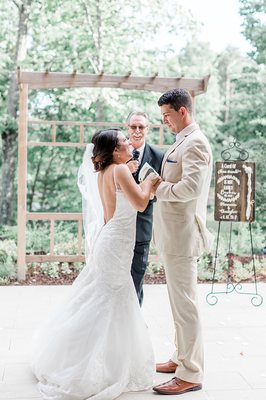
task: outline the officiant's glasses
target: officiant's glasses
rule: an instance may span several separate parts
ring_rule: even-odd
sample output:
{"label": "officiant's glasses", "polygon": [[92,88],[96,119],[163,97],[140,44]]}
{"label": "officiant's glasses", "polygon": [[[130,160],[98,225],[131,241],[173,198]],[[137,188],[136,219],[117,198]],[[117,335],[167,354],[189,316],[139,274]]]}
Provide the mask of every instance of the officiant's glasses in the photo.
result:
{"label": "officiant's glasses", "polygon": [[143,131],[146,127],[147,129],[147,124],[146,126],[140,125],[139,126],[133,125],[129,125],[129,127],[131,130],[135,130],[140,129],[138,130]]}

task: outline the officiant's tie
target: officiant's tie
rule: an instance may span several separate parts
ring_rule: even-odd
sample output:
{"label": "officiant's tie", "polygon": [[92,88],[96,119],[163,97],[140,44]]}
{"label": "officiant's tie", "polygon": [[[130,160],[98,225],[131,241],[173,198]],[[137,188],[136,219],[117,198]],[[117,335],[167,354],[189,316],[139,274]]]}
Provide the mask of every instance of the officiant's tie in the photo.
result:
{"label": "officiant's tie", "polygon": [[133,155],[133,160],[138,160],[140,155],[140,154],[139,150],[135,149],[134,149],[132,153]]}
{"label": "officiant's tie", "polygon": [[[135,149],[134,149],[132,153],[133,155],[133,160],[134,160],[138,161],[139,159],[140,154],[139,150]],[[138,173],[138,169],[137,171],[133,173],[133,176],[137,183],[138,180],[137,177]]]}

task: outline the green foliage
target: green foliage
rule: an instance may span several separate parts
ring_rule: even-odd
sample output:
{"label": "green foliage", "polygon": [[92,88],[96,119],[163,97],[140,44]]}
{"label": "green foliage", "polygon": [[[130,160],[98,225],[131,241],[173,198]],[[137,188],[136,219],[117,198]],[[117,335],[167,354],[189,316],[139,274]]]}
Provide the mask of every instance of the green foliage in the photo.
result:
{"label": "green foliage", "polygon": [[210,48],[209,44],[200,42],[197,38],[193,38],[193,40],[186,45],[180,52],[179,61],[182,75],[192,77],[190,78],[206,77],[210,75],[210,79],[207,92],[202,96],[197,96],[195,111],[197,123],[198,122],[202,130],[210,140],[211,142],[215,139],[218,132],[218,126],[219,122],[218,118],[221,107],[221,99],[219,95],[218,80],[218,74],[215,65],[217,56]]}
{"label": "green foliage", "polygon": [[[135,75],[151,75],[157,71],[160,76],[175,77],[181,76],[199,78],[211,74],[207,92],[196,99],[196,119],[212,143],[215,160],[220,159],[220,152],[234,137],[249,151],[251,160],[256,162],[256,218],[259,223],[255,229],[254,247],[257,253],[265,245],[266,177],[264,155],[266,151],[265,70],[265,4],[265,0],[240,0],[245,35],[253,46],[252,59],[241,54],[239,50],[229,47],[220,54],[213,53],[208,44],[197,39],[200,26],[196,19],[180,2],[173,0],[163,3],[159,0],[116,1],[108,0],[84,1],[41,0],[31,2],[28,32],[27,54],[21,65],[21,69],[62,71],[71,72],[75,68],[78,72],[97,73],[102,70],[109,74],[124,74],[130,70]],[[29,92],[29,113],[31,118],[46,120],[125,122],[127,114],[134,109],[144,109],[149,115],[152,123],[162,122],[157,102],[160,93],[137,90],[127,91],[122,89],[96,88],[64,89],[58,88]],[[81,212],[81,198],[76,185],[77,172],[83,155],[83,148],[70,148],[28,147],[27,211],[54,211]],[[14,1],[8,0],[0,3],[1,19],[0,42],[0,130],[3,139],[17,131],[17,120],[8,114],[8,95],[12,72],[15,68],[16,40],[19,21],[19,13]],[[49,224],[32,223],[27,226],[27,253],[49,253]],[[72,225],[56,223],[55,252],[68,254],[77,252],[77,229]],[[237,233],[233,231],[232,242],[233,251],[240,254],[250,254],[247,226]],[[51,126],[29,124],[29,139],[51,141]],[[64,127],[58,126],[56,139],[64,142],[78,142],[79,134],[77,126]],[[223,228],[221,236],[218,278],[223,279],[226,262],[222,256],[228,248],[228,233]],[[204,255],[199,264],[199,276],[212,277],[210,255]],[[0,227],[0,239],[5,242],[16,241],[16,228]],[[152,129],[148,137],[149,143],[158,143],[159,134],[158,129]],[[89,142],[95,129],[85,126],[85,141]],[[173,136],[168,131],[165,135],[165,144],[173,143]],[[159,267],[160,263],[151,262],[149,269],[154,272]],[[58,274],[55,264],[51,269],[46,265],[47,273]],[[83,265],[76,262],[75,268],[82,269]],[[63,269],[68,273],[70,266],[64,265]],[[156,253],[152,246],[151,253]]]}
{"label": "green foliage", "polygon": [[[55,254],[60,255],[62,254],[67,255],[76,254],[78,245],[77,234],[77,223],[70,221],[59,221],[55,223],[55,243],[54,250]],[[48,254],[50,250],[50,227],[48,222],[43,223],[39,222],[35,223],[32,221],[28,226],[26,232],[26,251],[31,254]]]}
{"label": "green foliage", "polygon": [[[236,255],[241,256],[251,256],[251,244],[250,237],[249,224],[241,222],[232,222],[231,243],[230,247],[230,222],[221,222],[220,229],[219,248],[219,255],[225,255],[230,252]],[[260,223],[255,222],[251,224],[253,247],[255,254],[260,255],[262,249],[265,245],[266,240],[265,233]],[[213,252],[216,245],[217,236],[218,228],[218,222],[214,222],[211,224],[209,224],[209,229],[214,235],[215,241],[213,247]]]}
{"label": "green foliage", "polygon": [[16,244],[14,240],[6,240],[4,241],[0,241],[0,284],[5,284],[9,282],[10,280],[16,276],[16,266],[17,252],[17,248]]}
{"label": "green foliage", "polygon": [[245,280],[250,279],[253,275],[253,264],[252,262],[244,264],[240,261],[236,260],[234,260],[234,276],[235,280]]}
{"label": "green foliage", "polygon": [[78,272],[82,272],[80,271],[84,268],[85,264],[81,262],[76,262],[72,265],[74,265],[74,270]]}
{"label": "green foliage", "polygon": [[261,107],[265,98],[266,92],[265,67],[261,67],[251,62],[243,68],[240,74],[231,80],[231,88],[230,107],[228,120],[223,125],[221,130],[229,136],[233,137],[242,142],[255,138],[259,138],[260,136],[264,136],[266,121],[266,114],[265,107]]}
{"label": "green foliage", "polygon": [[45,262],[41,264],[41,272],[48,276],[52,278],[59,278],[59,263],[57,262]]}
{"label": "green foliage", "polygon": [[69,267],[69,263],[67,262],[63,262],[65,263],[62,263],[61,267],[61,271],[63,274],[67,274],[68,275],[72,273],[72,271]]}
{"label": "green foliage", "polygon": [[[27,55],[21,65],[23,69],[34,70],[72,71],[74,67],[79,72],[97,73],[103,69],[107,73],[122,74],[129,70],[136,74],[149,75],[156,71],[163,76],[178,76],[201,77],[211,74],[207,93],[197,98],[196,109],[197,120],[213,144],[214,154],[219,153],[223,138],[234,136],[242,140],[263,131],[265,115],[263,104],[265,93],[265,83],[262,79],[264,73],[246,71],[244,77],[230,79],[234,91],[230,100],[230,119],[224,122],[223,106],[224,86],[229,64],[241,72],[244,60],[236,51],[230,50],[224,58],[223,64],[219,68],[217,54],[210,50],[209,44],[197,40],[200,25],[194,16],[179,2],[171,0],[166,3],[156,0],[151,4],[148,0],[126,1],[104,0],[92,2],[52,0],[31,3],[29,10]],[[124,122],[129,111],[144,108],[150,116],[151,122],[160,122],[160,114],[156,102],[160,94],[143,91],[126,91],[122,89],[91,89],[85,88],[69,90],[59,88],[47,90],[30,91],[29,108],[31,117],[41,119]],[[29,211],[79,211],[81,207],[80,197],[76,185],[77,169],[82,157],[82,149],[48,148],[29,148],[28,161],[28,190],[27,203]],[[0,123],[0,130],[8,134],[9,128],[16,129],[16,121],[7,119],[7,95],[15,53],[16,34],[19,21],[19,11],[12,0],[0,4],[2,16],[0,55],[0,100],[1,104]],[[257,21],[264,6],[262,1],[242,1],[244,15],[248,25],[252,18]],[[51,140],[51,130],[49,126],[30,126],[29,139]],[[73,127],[67,128],[57,127],[57,139],[64,142],[77,141],[79,132]],[[153,129],[147,139],[152,143],[158,143],[158,130]],[[259,40],[260,25],[256,22],[253,26],[253,38]],[[85,140],[89,141],[95,129],[85,128]],[[165,139],[168,144],[172,143],[173,137],[167,132]],[[9,20],[16,22],[10,26]]]}
{"label": "green foliage", "polygon": [[150,276],[152,277],[156,275],[156,273],[157,273],[161,270],[162,266],[162,265],[160,261],[150,261],[147,267],[146,273]]}
{"label": "green foliage", "polygon": [[12,240],[15,242],[17,242],[17,226],[0,225],[0,241],[8,240]]}
{"label": "green foliage", "polygon": [[[56,232],[55,254],[76,254],[78,249],[77,228],[77,223],[65,223],[61,222],[57,224],[56,229],[57,234]],[[83,244],[83,250],[84,248],[84,242]]]}
{"label": "green foliage", "polygon": [[197,268],[198,272],[198,277],[199,281],[210,281],[213,279],[218,282],[220,281],[224,281],[226,279],[227,273],[228,264],[227,259],[225,256],[221,256],[216,260],[215,273],[215,277],[214,274],[214,264],[215,260],[211,254],[204,253],[202,257],[199,259]]}
{"label": "green foliage", "polygon": [[250,54],[253,59],[259,64],[266,64],[266,24],[265,20],[266,8],[266,4],[265,0],[240,0],[240,16],[244,17],[243,22],[244,31],[243,32],[248,41],[252,44],[253,50]]}
{"label": "green foliage", "polygon": [[50,233],[49,228],[49,224],[47,223],[43,223],[39,222],[35,223],[33,222],[27,227],[26,232],[26,252],[30,253],[31,254],[45,254],[49,252],[50,245],[49,236]]}
{"label": "green foliage", "polygon": [[247,148],[249,152],[251,160],[256,162],[256,220],[261,223],[264,228],[266,228],[266,170],[265,165],[266,143],[266,136],[262,134],[262,136],[255,138],[251,140],[247,143]]}
{"label": "green foliage", "polygon": [[83,154],[83,150],[79,149],[59,148],[50,147],[52,148],[34,148],[29,151],[28,193],[28,206],[30,211],[49,211],[78,212],[81,208],[81,197],[78,190],[77,183],[77,178],[78,168],[81,163]]}
{"label": "green foliage", "polygon": [[[231,239],[230,236],[230,223],[221,223],[218,251],[215,269],[215,281],[225,281],[228,276],[228,255],[229,253],[233,255],[233,263],[234,265],[233,272],[235,280],[243,280],[252,278],[253,274],[253,265],[251,257],[252,253],[249,227],[249,223],[233,223],[232,226]],[[198,277],[200,281],[212,280],[214,271],[216,243],[218,230],[217,223],[209,226],[210,231],[214,234],[215,240],[211,254],[204,253],[198,262]],[[261,224],[257,223],[253,223],[251,226],[252,230],[252,238],[254,254],[256,255],[256,269],[258,274],[264,274],[266,259],[261,258],[262,256],[262,249],[265,245],[266,241],[265,233],[262,229]]]}

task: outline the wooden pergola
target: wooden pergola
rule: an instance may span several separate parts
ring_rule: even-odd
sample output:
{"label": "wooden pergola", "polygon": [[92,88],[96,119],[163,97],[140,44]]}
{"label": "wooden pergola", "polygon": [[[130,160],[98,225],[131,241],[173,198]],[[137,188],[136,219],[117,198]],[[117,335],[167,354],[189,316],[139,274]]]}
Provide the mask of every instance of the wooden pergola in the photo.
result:
{"label": "wooden pergola", "polygon": [[[50,72],[34,72],[22,71],[18,68],[17,78],[20,94],[19,117],[18,162],[18,253],[17,261],[18,271],[18,280],[25,280],[27,262],[42,262],[51,261],[68,262],[84,261],[85,257],[82,253],[82,213],[49,213],[27,212],[26,202],[27,194],[27,150],[28,146],[50,146],[85,147],[84,136],[84,126],[114,126],[114,123],[71,121],[47,121],[33,120],[28,118],[28,96],[29,90],[60,88],[118,88],[122,89],[164,92],[173,88],[183,88],[188,90],[191,94],[193,99],[198,95],[206,92],[209,80],[209,76],[199,79],[190,79],[182,77],[178,78],[167,78],[159,77],[157,73],[149,77],[132,76],[130,72],[123,76],[111,75],[107,75],[103,72],[98,74],[72,73]],[[26,222],[30,220],[43,220],[50,221],[50,253],[46,255],[26,255]],[[66,220],[77,221],[78,225],[78,254],[72,255],[55,255],[54,250],[55,221],[68,221]],[[28,124],[48,124],[51,128],[51,142],[46,142],[37,141],[32,142],[27,140]],[[79,126],[79,141],[75,143],[58,142],[56,139],[56,133],[57,127],[62,125],[71,126]],[[164,125],[151,125],[151,127],[158,128],[160,133],[159,147],[164,147]],[[123,126],[125,125],[117,122],[116,126]]]}

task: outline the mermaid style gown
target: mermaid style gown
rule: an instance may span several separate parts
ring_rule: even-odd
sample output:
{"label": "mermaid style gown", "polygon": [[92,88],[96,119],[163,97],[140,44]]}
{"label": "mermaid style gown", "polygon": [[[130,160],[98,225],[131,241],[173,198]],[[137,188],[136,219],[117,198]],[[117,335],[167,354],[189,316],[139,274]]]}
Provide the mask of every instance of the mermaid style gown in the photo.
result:
{"label": "mermaid style gown", "polygon": [[113,218],[102,227],[95,241],[92,252],[86,265],[71,287],[69,296],[66,302],[48,322],[36,333],[32,354],[32,369],[39,382],[38,386],[44,400],[111,400],[119,396],[122,392],[144,390],[152,387],[155,368],[153,352],[147,328],[142,316],[130,271],[135,241],[136,212],[121,191],[116,191],[116,208]]}

